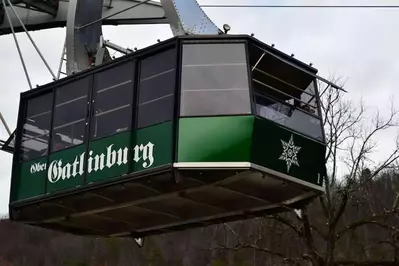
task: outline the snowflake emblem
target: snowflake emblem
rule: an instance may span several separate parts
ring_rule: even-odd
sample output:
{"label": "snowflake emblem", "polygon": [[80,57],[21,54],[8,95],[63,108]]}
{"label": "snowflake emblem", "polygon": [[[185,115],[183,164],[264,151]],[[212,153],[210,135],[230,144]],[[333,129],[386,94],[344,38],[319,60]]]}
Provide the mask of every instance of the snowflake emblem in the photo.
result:
{"label": "snowflake emblem", "polygon": [[289,172],[291,167],[293,164],[299,167],[299,163],[298,160],[297,155],[301,148],[302,147],[296,146],[295,145],[293,139],[293,135],[291,135],[290,139],[287,143],[286,141],[280,140],[282,144],[283,148],[283,152],[279,158],[279,160],[283,160],[286,162],[287,168],[287,172]]}

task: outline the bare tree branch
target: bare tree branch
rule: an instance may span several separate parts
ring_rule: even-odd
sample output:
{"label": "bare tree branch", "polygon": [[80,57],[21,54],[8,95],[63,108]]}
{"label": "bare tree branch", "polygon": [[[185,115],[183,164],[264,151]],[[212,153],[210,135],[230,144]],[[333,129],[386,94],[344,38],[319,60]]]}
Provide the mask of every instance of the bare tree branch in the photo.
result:
{"label": "bare tree branch", "polygon": [[398,262],[394,261],[368,261],[362,262],[351,260],[338,260],[335,265],[340,266],[348,265],[349,266],[397,266],[398,264]]}
{"label": "bare tree branch", "polygon": [[357,228],[362,226],[371,224],[394,231],[399,233],[399,229],[393,226],[378,222],[378,220],[386,218],[387,215],[391,215],[388,213],[383,213],[385,214],[376,215],[357,222],[353,223],[352,224],[347,226],[336,234],[336,240],[338,240],[345,234],[351,230],[355,230]]}

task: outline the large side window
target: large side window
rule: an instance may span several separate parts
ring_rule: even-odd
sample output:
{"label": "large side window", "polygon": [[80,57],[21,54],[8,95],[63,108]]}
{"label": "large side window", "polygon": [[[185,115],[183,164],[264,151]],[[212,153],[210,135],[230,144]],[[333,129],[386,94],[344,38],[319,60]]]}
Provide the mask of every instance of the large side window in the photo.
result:
{"label": "large side window", "polygon": [[315,79],[313,76],[258,48],[250,46],[249,54],[252,72],[253,89],[256,105],[256,114],[311,137],[319,140],[324,141],[322,126],[318,110],[318,103]]}
{"label": "large side window", "polygon": [[174,112],[174,101],[176,66],[176,49],[171,49],[141,60],[140,69],[139,94],[138,119],[137,124],[138,128],[142,128],[148,126],[172,120]]}
{"label": "large side window", "polygon": [[91,119],[91,138],[100,138],[129,130],[131,128],[132,112],[132,104],[134,85],[133,79],[134,73],[134,64],[132,61],[119,65],[105,70],[94,75],[94,88],[93,92],[94,110],[93,116]]}
{"label": "large side window", "polygon": [[56,93],[53,124],[52,139],[52,152],[54,152],[82,144],[84,141],[86,129],[86,119],[88,112],[88,93],[90,86],[90,76],[73,82],[71,82],[56,89]]}
{"label": "large side window", "polygon": [[181,88],[181,116],[187,116],[216,115],[247,114],[251,112],[246,51],[244,43],[230,43],[208,44],[183,44],[183,51],[182,73]]}
{"label": "large side window", "polygon": [[47,94],[31,99],[27,101],[26,111],[23,123],[20,157],[22,161],[26,161],[33,160],[48,154],[49,138],[49,134],[51,125],[53,101],[53,93],[47,93]]}

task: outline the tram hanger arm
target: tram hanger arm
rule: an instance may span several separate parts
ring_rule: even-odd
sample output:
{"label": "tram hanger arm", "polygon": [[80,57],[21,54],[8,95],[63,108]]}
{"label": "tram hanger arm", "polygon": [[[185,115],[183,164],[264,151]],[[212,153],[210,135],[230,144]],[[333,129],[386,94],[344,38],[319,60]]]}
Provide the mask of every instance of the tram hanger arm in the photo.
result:
{"label": "tram hanger arm", "polygon": [[[106,19],[102,21],[102,25],[124,25],[147,24],[169,24],[168,20],[165,15],[165,11],[159,2],[150,1],[137,8],[132,9]],[[59,7],[56,16],[52,16],[34,9],[28,9],[15,4],[14,6],[22,20],[28,30],[38,30],[55,28],[60,27],[65,27],[67,19],[69,1],[65,0],[60,0]],[[110,15],[127,8],[136,3],[141,2],[137,0],[112,0],[111,6],[105,5],[103,9],[103,17]],[[5,11],[1,5],[0,8],[0,36],[11,33],[10,25],[6,19],[1,20],[1,10]],[[12,15],[12,22],[15,32],[23,32],[23,29],[17,19]]]}

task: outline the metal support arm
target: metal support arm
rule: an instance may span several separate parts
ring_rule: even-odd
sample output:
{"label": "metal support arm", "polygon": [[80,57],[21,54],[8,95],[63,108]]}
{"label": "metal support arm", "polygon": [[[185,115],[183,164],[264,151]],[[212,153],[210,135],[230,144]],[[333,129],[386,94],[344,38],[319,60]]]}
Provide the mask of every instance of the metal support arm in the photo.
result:
{"label": "metal support arm", "polygon": [[[103,16],[103,11],[104,0],[70,0],[67,23],[67,40],[66,44],[67,58],[67,74],[70,75],[89,68],[93,64],[101,64],[103,51],[102,48],[102,31],[101,26],[103,20],[122,14],[125,11],[134,10],[150,2],[149,0],[133,1],[131,5],[123,10],[116,10],[106,17]],[[196,0],[160,0],[174,35],[203,34],[218,34],[222,33],[201,8]],[[95,62],[93,61],[97,54]]]}
{"label": "metal support arm", "polygon": [[222,32],[215,24],[206,14],[200,6],[196,0],[161,0],[162,5],[164,9],[173,33],[175,36],[180,35],[205,34],[213,35],[214,34],[218,34]]}
{"label": "metal support arm", "polygon": [[111,41],[104,41],[104,46],[108,47],[114,50],[124,54],[128,54],[133,52],[133,50],[124,48],[120,46],[110,42]]}
{"label": "metal support arm", "polygon": [[[165,16],[165,13],[160,3],[151,1],[138,7],[109,18],[102,21],[102,25],[124,25],[147,24],[168,24],[168,21]],[[57,15],[54,17],[44,13],[14,5],[14,6],[27,29],[30,31],[47,29],[61,27],[65,27],[67,23],[69,4],[70,6],[70,1],[60,1]],[[102,17],[106,17],[117,12],[125,9],[141,1],[135,0],[112,0],[112,2],[106,0],[102,9]],[[10,34],[11,30],[10,25],[4,16],[4,9],[0,4],[0,36],[6,34]],[[22,32],[23,28],[19,26],[18,21],[14,18],[12,18],[12,22],[15,32]],[[10,9],[7,5],[6,9]],[[2,19],[2,13],[4,18]]]}
{"label": "metal support arm", "polygon": [[52,15],[52,16],[56,16],[58,11],[59,1],[55,0],[14,0],[12,1],[11,1],[13,5],[20,4],[26,5],[28,7],[32,7],[40,12],[41,12]]}
{"label": "metal support arm", "polygon": [[95,56],[96,51],[102,35],[102,23],[97,23],[78,30],[78,27],[99,19],[102,18],[103,0],[70,0],[69,5],[67,24],[66,50],[67,52],[67,74],[70,75],[89,68],[92,63],[90,58]]}
{"label": "metal support arm", "polygon": [[[60,1],[58,7],[58,1],[54,0],[57,4],[58,11],[56,15],[52,16],[39,12],[37,9],[48,13],[53,11],[44,9],[50,7],[54,7],[54,1],[46,4],[44,0],[10,0],[14,3],[30,3],[33,8],[31,10],[19,7],[14,7],[22,21],[17,21],[20,23],[13,23],[13,21],[2,21],[5,12],[10,6],[0,7],[0,35],[11,32],[10,24],[24,24],[26,29],[30,30],[59,27],[66,24],[67,28],[66,44],[67,70],[67,76],[89,68],[96,62],[92,62],[100,48],[102,32],[102,25],[165,23],[169,23],[174,35],[208,34],[207,35],[219,34],[223,32],[211,21],[199,5],[196,0],[161,0],[161,4],[152,1],[144,0],[78,0]],[[18,27],[14,27],[15,32],[21,31]],[[113,46],[120,50],[120,49],[111,43],[107,46]]]}

